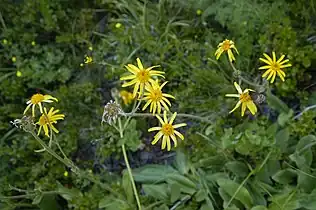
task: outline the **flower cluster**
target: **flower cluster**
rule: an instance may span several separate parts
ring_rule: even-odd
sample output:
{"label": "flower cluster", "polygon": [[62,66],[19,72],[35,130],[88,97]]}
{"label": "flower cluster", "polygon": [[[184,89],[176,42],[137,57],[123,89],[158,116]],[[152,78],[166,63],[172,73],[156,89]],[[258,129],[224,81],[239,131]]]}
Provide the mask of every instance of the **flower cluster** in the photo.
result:
{"label": "flower cluster", "polygon": [[53,133],[51,132],[59,133],[59,132],[53,124],[57,124],[58,119],[59,120],[64,120],[64,114],[58,114],[59,110],[55,110],[55,108],[51,107],[48,112],[44,104],[45,103],[49,103],[58,102],[58,99],[50,95],[44,95],[37,93],[32,96],[27,102],[27,106],[25,110],[24,111],[24,116],[32,106],[32,118],[36,118],[36,107],[38,107],[38,111],[40,112],[40,116],[38,122],[35,123],[35,125],[39,125],[38,134],[39,136],[43,127],[44,133],[45,135],[49,137]]}
{"label": "flower cluster", "polygon": [[[172,125],[176,117],[177,113],[174,113],[168,122],[167,111],[170,112],[169,107],[171,107],[171,103],[168,99],[175,99],[175,97],[169,94],[163,92],[163,87],[167,84],[167,80],[160,85],[158,78],[165,78],[164,76],[165,72],[152,69],[160,66],[153,66],[145,68],[139,58],[136,58],[137,66],[130,64],[124,67],[132,74],[121,77],[120,80],[127,80],[129,82],[123,83],[122,87],[134,86],[133,89],[133,99],[137,96],[138,100],[146,102],[142,109],[144,112],[149,106],[149,111],[154,115],[155,115],[160,122],[162,127],[154,127],[149,129],[148,132],[155,131],[159,132],[154,136],[154,140],[152,141],[152,145],[156,144],[162,137],[162,143],[161,148],[163,149],[167,148],[169,152],[171,149],[171,139],[173,142],[175,148],[177,145],[177,140],[176,136],[183,140],[184,136],[179,132],[174,129],[185,126],[187,125],[184,123]],[[163,116],[164,120],[160,117],[163,109]]]}
{"label": "flower cluster", "polygon": [[[272,58],[264,52],[263,54],[265,58],[258,58],[267,65],[259,67],[259,70],[267,70],[263,73],[262,78],[268,77],[266,78],[272,84],[275,80],[277,74],[284,83],[286,74],[282,69],[293,66],[287,62],[289,62],[288,58],[284,60],[285,55],[281,55],[279,59],[276,58],[276,54],[273,50],[272,54]],[[244,116],[246,109],[249,109],[252,115],[255,115],[257,112],[257,108],[251,95],[250,92],[256,92],[251,89],[245,89],[243,92],[241,88],[235,81],[234,85],[237,90],[238,94],[226,94],[227,97],[235,97],[239,99],[234,109],[230,111],[230,113],[234,111],[241,106],[241,116]],[[223,42],[219,43],[218,48],[215,53],[216,59],[218,60],[223,52],[227,52],[229,61],[234,69],[234,75],[238,70],[233,65],[233,63],[236,59],[234,55],[232,50],[236,51],[237,54],[239,54],[234,42],[230,40],[226,39]],[[239,78],[240,74],[239,72],[238,76]]]}

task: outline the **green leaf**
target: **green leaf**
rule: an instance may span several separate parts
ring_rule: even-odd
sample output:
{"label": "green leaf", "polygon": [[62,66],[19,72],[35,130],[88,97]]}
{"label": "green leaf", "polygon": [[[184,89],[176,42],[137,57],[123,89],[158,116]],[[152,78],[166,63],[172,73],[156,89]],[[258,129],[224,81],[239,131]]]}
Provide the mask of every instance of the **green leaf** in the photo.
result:
{"label": "green leaf", "polygon": [[309,135],[302,138],[301,138],[296,147],[296,151],[291,156],[290,154],[290,159],[296,163],[297,167],[301,169],[305,169],[306,167],[310,167],[312,163],[313,157],[312,151],[311,148],[312,146],[316,145],[316,136],[312,135]]}
{"label": "green leaf", "polygon": [[[217,182],[220,187],[229,195],[232,197],[237,191],[238,190],[238,192],[235,196],[234,199],[239,200],[246,208],[250,208],[252,205],[253,201],[251,196],[246,188],[242,186],[240,188],[240,185],[233,181],[228,179],[218,179]],[[239,191],[238,189],[239,188]]]}
{"label": "green leaf", "polygon": [[237,161],[231,161],[225,164],[226,168],[236,175],[237,176],[242,177],[246,177],[248,175],[249,171],[247,167],[243,162]]}
{"label": "green leaf", "polygon": [[281,170],[276,173],[276,174],[272,176],[272,179],[281,184],[288,184],[294,181],[294,180],[297,176],[297,174],[295,170],[291,169],[284,169],[286,170]]}
{"label": "green leaf", "polygon": [[179,186],[176,184],[171,184],[171,191],[170,200],[172,203],[176,201],[180,198],[181,194],[181,192]]}
{"label": "green leaf", "polygon": [[194,196],[197,202],[200,202],[206,199],[207,197],[207,195],[204,189],[200,189],[195,195],[196,196]]}
{"label": "green leaf", "polygon": [[124,170],[122,180],[122,185],[124,189],[126,197],[127,197],[127,201],[132,204],[134,203],[134,195],[133,193],[132,184],[129,177],[127,170]]}
{"label": "green leaf", "polygon": [[192,194],[195,192],[196,192],[196,184],[188,178],[182,175],[174,173],[175,174],[171,174],[167,175],[167,182],[173,184],[171,183],[176,183],[180,187],[180,191],[185,193]]}
{"label": "green leaf", "polygon": [[297,183],[298,187],[308,193],[310,193],[316,186],[316,181],[315,183],[316,178],[308,175],[306,174],[310,174],[310,170],[305,168],[304,173],[300,171],[297,171],[298,175],[298,178]]}
{"label": "green leaf", "polygon": [[289,128],[287,128],[289,127],[285,128],[279,131],[276,135],[276,146],[279,148],[282,153],[286,152],[288,145],[289,136],[290,136]]}
{"label": "green leaf", "polygon": [[300,208],[301,206],[298,199],[295,191],[286,190],[286,191],[281,194],[274,195],[271,199],[272,201],[268,208],[270,210],[280,210],[280,206],[285,210],[295,210]]}
{"label": "green leaf", "polygon": [[59,183],[58,182],[58,186],[57,190],[62,197],[67,200],[73,200],[71,199],[81,197],[83,196],[79,189],[73,188],[70,189],[63,186]]}
{"label": "green leaf", "polygon": [[166,180],[168,174],[178,173],[177,172],[173,167],[166,165],[148,165],[137,169],[135,169],[133,171],[133,175],[134,179],[136,182],[147,183],[157,183],[162,182]]}
{"label": "green leaf", "polygon": [[175,163],[176,167],[181,174],[187,174],[189,170],[189,163],[187,157],[182,150],[178,149],[180,150],[177,150]]}
{"label": "green leaf", "polygon": [[39,205],[40,209],[43,210],[58,210],[62,209],[60,205],[59,204],[56,199],[58,197],[55,195],[44,195]]}
{"label": "green leaf", "polygon": [[36,195],[33,200],[32,203],[34,205],[38,205],[41,201],[43,197],[43,196],[41,193],[40,195]]}
{"label": "green leaf", "polygon": [[272,91],[267,91],[267,101],[269,105],[270,106],[274,109],[278,111],[280,113],[284,112],[285,113],[289,113],[290,110],[286,104],[277,97],[270,92]]}
{"label": "green leaf", "polygon": [[206,202],[202,204],[199,210],[214,210],[214,208],[211,202],[210,201],[206,201]]}
{"label": "green leaf", "polygon": [[125,203],[126,202],[118,199],[116,199],[112,197],[106,197],[102,199],[99,202],[98,207],[101,208],[105,208],[107,210],[112,210],[125,209],[129,206]]}
{"label": "green leaf", "polygon": [[311,64],[311,59],[310,61],[309,57],[305,56],[303,58],[303,62],[302,63],[305,68],[309,68]]}
{"label": "green leaf", "polygon": [[269,210],[264,206],[263,206],[259,205],[261,206],[256,206],[250,209],[253,210]]}
{"label": "green leaf", "polygon": [[143,184],[142,187],[146,195],[148,195],[156,199],[161,200],[167,201],[169,196],[168,195],[168,190],[167,184],[161,184],[157,185],[149,184]]}
{"label": "green leaf", "polygon": [[289,122],[293,115],[293,110],[291,110],[287,113],[283,112],[279,115],[277,120],[279,125],[282,127],[284,126]]}

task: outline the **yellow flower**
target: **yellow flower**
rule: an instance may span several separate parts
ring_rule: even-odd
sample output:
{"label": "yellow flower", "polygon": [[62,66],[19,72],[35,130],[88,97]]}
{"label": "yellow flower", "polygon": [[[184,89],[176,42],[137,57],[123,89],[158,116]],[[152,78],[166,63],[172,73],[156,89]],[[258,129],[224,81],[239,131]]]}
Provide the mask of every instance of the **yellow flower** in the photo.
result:
{"label": "yellow flower", "polygon": [[35,109],[36,105],[38,105],[41,113],[43,113],[42,104],[43,103],[41,102],[52,103],[54,99],[57,103],[58,102],[57,98],[55,98],[50,95],[34,94],[31,98],[31,99],[27,101],[27,105],[28,104],[23,114],[25,114],[32,105],[32,115],[34,118],[35,114]]}
{"label": "yellow flower", "polygon": [[64,120],[64,115],[62,114],[55,114],[60,111],[59,110],[55,110],[54,112],[54,107],[51,108],[47,114],[47,111],[45,107],[44,108],[44,112],[37,123],[40,127],[37,135],[39,135],[41,131],[42,127],[43,127],[44,132],[46,136],[49,136],[49,128],[51,128],[55,133],[59,133],[59,132],[53,125],[53,123],[57,124],[57,120]]}
{"label": "yellow flower", "polygon": [[16,62],[17,58],[14,56],[11,58],[12,62]]}
{"label": "yellow flower", "polygon": [[133,100],[133,94],[127,91],[123,90],[121,92],[120,90],[120,95],[123,100],[124,104],[126,105],[130,104]]}
{"label": "yellow flower", "polygon": [[115,26],[117,28],[119,28],[123,25],[120,23],[116,23]]}
{"label": "yellow flower", "polygon": [[197,15],[201,15],[202,14],[202,10],[198,9],[196,12]]}
{"label": "yellow flower", "polygon": [[170,151],[171,149],[171,145],[170,138],[173,142],[175,147],[177,146],[177,140],[176,136],[177,136],[182,140],[184,140],[184,136],[179,132],[174,129],[181,127],[186,126],[186,123],[184,123],[173,125],[172,124],[176,117],[177,113],[175,112],[172,116],[170,120],[171,121],[168,121],[166,111],[164,111],[164,115],[163,116],[164,120],[158,115],[156,115],[156,116],[162,125],[162,127],[153,127],[149,129],[148,128],[148,132],[155,131],[160,131],[154,136],[154,140],[150,143],[153,145],[155,144],[160,140],[158,139],[162,138],[162,144],[161,149],[165,149],[167,145],[167,150]]}
{"label": "yellow flower", "polygon": [[91,45],[88,49],[91,51],[93,51],[93,47]]}
{"label": "yellow flower", "polygon": [[218,45],[218,48],[215,53],[216,59],[218,60],[222,53],[226,51],[227,51],[229,60],[231,62],[235,60],[236,60],[232,51],[233,48],[235,50],[238,55],[239,53],[233,41],[226,39]]}
{"label": "yellow flower", "polygon": [[249,91],[251,91],[255,92],[254,90],[250,89],[245,89],[243,92],[239,85],[235,82],[234,81],[234,85],[236,89],[238,92],[238,94],[227,94],[224,96],[231,97],[235,97],[240,99],[234,108],[234,109],[229,112],[230,113],[231,113],[241,106],[242,106],[242,109],[241,116],[244,116],[244,114],[247,107],[253,115],[255,115],[257,111],[257,108],[252,99],[250,95],[249,96]]}
{"label": "yellow flower", "polygon": [[65,171],[64,174],[65,177],[68,177],[68,171]]}
{"label": "yellow flower", "polygon": [[285,81],[284,76],[285,78],[285,72],[281,69],[284,68],[293,66],[290,64],[284,64],[286,63],[290,60],[287,60],[289,59],[283,60],[285,56],[286,55],[282,55],[277,61],[275,52],[272,52],[272,57],[274,58],[269,57],[266,53],[263,54],[266,59],[262,58],[260,58],[260,60],[268,65],[260,67],[259,69],[268,69],[262,76],[262,77],[266,77],[269,73],[269,75],[267,78],[268,81],[271,77],[270,83],[273,83],[275,79],[277,73],[283,82]]}
{"label": "yellow flower", "polygon": [[17,77],[21,77],[22,76],[22,72],[18,70],[16,73],[16,75]]}
{"label": "yellow flower", "polygon": [[93,62],[93,58],[90,56],[85,56],[84,63],[87,64],[88,64]]}
{"label": "yellow flower", "polygon": [[36,44],[35,40],[34,42],[33,40],[31,43],[32,46],[35,46]]}
{"label": "yellow flower", "polygon": [[2,42],[5,46],[6,45],[8,44],[8,41],[5,39],[3,39]]}
{"label": "yellow flower", "polygon": [[120,78],[120,80],[132,80],[128,82],[123,84],[122,87],[126,87],[129,86],[134,85],[133,96],[135,98],[138,91],[140,88],[140,94],[142,94],[145,86],[147,83],[148,85],[150,81],[153,81],[152,76],[160,76],[164,78],[163,74],[166,72],[151,70],[154,68],[159,66],[153,66],[148,68],[144,68],[139,58],[135,59],[137,60],[138,67],[132,64],[128,64],[126,67],[128,71],[132,73],[132,75],[125,76]]}
{"label": "yellow flower", "polygon": [[151,111],[154,115],[156,112],[159,114],[161,113],[161,104],[168,112],[169,110],[168,105],[171,106],[171,104],[167,97],[175,99],[174,96],[170,95],[171,94],[162,93],[162,89],[166,84],[168,82],[164,82],[160,87],[158,81],[151,81],[151,84],[146,84],[145,89],[149,92],[145,92],[144,96],[144,100],[148,100],[147,101],[142,110],[144,111],[150,104],[150,113]]}

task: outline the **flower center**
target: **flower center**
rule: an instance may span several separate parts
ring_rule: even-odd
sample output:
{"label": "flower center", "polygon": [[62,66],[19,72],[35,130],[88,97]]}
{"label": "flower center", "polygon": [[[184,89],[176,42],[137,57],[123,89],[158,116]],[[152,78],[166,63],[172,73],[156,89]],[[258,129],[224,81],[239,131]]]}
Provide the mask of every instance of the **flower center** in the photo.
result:
{"label": "flower center", "polygon": [[149,75],[149,71],[145,70],[140,70],[137,74],[137,78],[141,83],[145,83],[149,81],[150,76]]}
{"label": "flower center", "polygon": [[277,63],[273,63],[271,66],[272,71],[279,71],[280,69],[280,65]]}
{"label": "flower center", "polygon": [[49,124],[49,118],[47,116],[43,115],[42,115],[39,120],[39,121],[40,126],[47,125],[45,124]]}
{"label": "flower center", "polygon": [[249,94],[250,93],[244,93],[240,94],[240,97],[239,98],[242,103],[244,102],[251,101],[252,100]]}
{"label": "flower center", "polygon": [[31,103],[33,104],[37,104],[43,101],[44,99],[44,95],[40,94],[36,94],[32,96],[31,99]]}
{"label": "flower center", "polygon": [[222,49],[226,51],[229,49],[230,49],[231,45],[229,40],[226,40],[223,42]]}
{"label": "flower center", "polygon": [[150,96],[153,101],[157,102],[162,100],[162,91],[159,89],[154,89],[151,93],[151,95]]}
{"label": "flower center", "polygon": [[161,130],[164,135],[169,136],[174,134],[174,129],[172,125],[167,123],[168,124],[165,124],[163,125]]}

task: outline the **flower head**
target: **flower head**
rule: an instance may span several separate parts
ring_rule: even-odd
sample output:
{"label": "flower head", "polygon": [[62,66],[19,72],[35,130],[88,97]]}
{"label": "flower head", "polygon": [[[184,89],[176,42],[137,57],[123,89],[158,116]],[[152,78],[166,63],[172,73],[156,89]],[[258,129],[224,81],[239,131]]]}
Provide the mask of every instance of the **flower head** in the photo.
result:
{"label": "flower head", "polygon": [[123,91],[120,91],[120,96],[123,100],[124,104],[126,105],[130,104],[133,100],[133,95],[132,93],[125,90],[121,90]]}
{"label": "flower head", "polygon": [[152,76],[159,76],[163,77],[164,72],[152,70],[154,68],[159,66],[153,66],[148,68],[144,68],[139,58],[137,58],[137,61],[138,67],[132,64],[128,64],[126,67],[128,71],[132,73],[132,75],[125,76],[120,78],[120,80],[132,80],[128,82],[123,84],[122,87],[126,87],[129,86],[134,85],[133,95],[134,99],[139,89],[141,94],[143,93],[144,88],[146,84],[148,84],[153,81]]}
{"label": "flower head", "polygon": [[56,133],[60,133],[59,132],[54,126],[53,123],[57,124],[57,120],[64,120],[64,115],[62,114],[55,114],[59,112],[59,110],[54,110],[54,107],[51,108],[47,114],[47,111],[45,107],[44,108],[44,112],[39,119],[39,121],[35,124],[38,124],[40,127],[38,131],[38,136],[40,134],[42,127],[46,136],[49,136],[49,129],[50,129]]}
{"label": "flower head", "polygon": [[36,105],[38,105],[41,113],[43,113],[42,102],[51,103],[52,103],[54,99],[57,103],[58,99],[53,97],[50,95],[34,94],[31,98],[31,99],[27,101],[27,105],[28,104],[23,114],[25,114],[32,105],[32,115],[34,118],[35,114],[35,109]]}
{"label": "flower head", "polygon": [[266,59],[262,58],[260,58],[260,60],[268,65],[263,66],[258,69],[267,69],[267,71],[261,76],[264,77],[268,76],[267,79],[268,81],[271,77],[270,83],[273,83],[275,79],[277,73],[283,82],[285,81],[284,76],[285,78],[285,72],[281,69],[284,68],[293,66],[290,64],[284,64],[286,63],[290,60],[287,60],[289,59],[283,60],[285,56],[286,55],[282,55],[277,61],[275,52],[272,52],[272,58],[270,57],[265,53],[263,54]]}
{"label": "flower head", "polygon": [[153,145],[155,144],[160,140],[158,139],[162,138],[162,144],[161,149],[165,149],[167,145],[167,150],[170,151],[171,149],[171,140],[173,141],[175,148],[177,145],[177,140],[176,136],[177,136],[182,140],[184,140],[184,136],[179,132],[176,129],[180,127],[186,126],[186,123],[184,123],[173,125],[172,124],[176,117],[177,113],[175,112],[172,116],[170,120],[168,122],[166,111],[164,111],[163,119],[158,115],[156,115],[162,126],[163,127],[153,127],[149,129],[148,128],[148,132],[155,131],[160,131],[154,136],[154,140],[150,143]]}
{"label": "flower head", "polygon": [[216,59],[218,60],[222,53],[226,51],[227,51],[229,60],[231,62],[235,60],[236,60],[232,51],[233,48],[235,50],[238,55],[239,53],[233,41],[226,39],[218,45],[218,48],[215,53]]}
{"label": "flower head", "polygon": [[114,103],[111,99],[111,101],[107,103],[104,107],[104,110],[101,123],[106,122],[111,125],[113,121],[115,123],[117,118],[120,114],[124,114],[123,110],[122,110],[120,105],[114,101]]}
{"label": "flower head", "polygon": [[150,104],[150,113],[151,111],[154,115],[156,112],[159,114],[161,113],[161,104],[168,112],[169,110],[168,105],[171,106],[171,104],[169,100],[166,98],[171,98],[175,99],[174,96],[170,95],[171,94],[162,93],[162,89],[166,84],[168,82],[164,82],[160,87],[158,81],[151,81],[151,84],[146,84],[145,89],[149,92],[145,92],[144,96],[144,100],[148,100],[147,101],[142,110],[144,111]]}
{"label": "flower head", "polygon": [[93,58],[90,56],[85,56],[84,61],[85,64],[88,64],[93,62]]}
{"label": "flower head", "polygon": [[231,113],[241,106],[242,106],[242,109],[241,116],[244,116],[244,114],[247,107],[253,115],[255,115],[257,111],[257,108],[253,101],[253,100],[249,94],[249,90],[250,91],[256,92],[254,90],[250,89],[245,89],[243,92],[239,85],[235,82],[234,81],[234,85],[236,89],[238,92],[238,94],[227,94],[224,96],[231,97],[235,97],[240,99],[234,108],[234,109],[229,112],[230,113]]}

